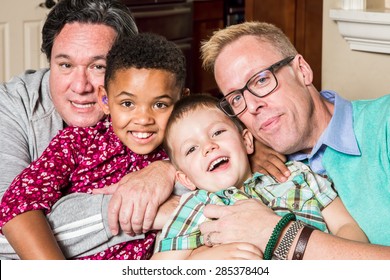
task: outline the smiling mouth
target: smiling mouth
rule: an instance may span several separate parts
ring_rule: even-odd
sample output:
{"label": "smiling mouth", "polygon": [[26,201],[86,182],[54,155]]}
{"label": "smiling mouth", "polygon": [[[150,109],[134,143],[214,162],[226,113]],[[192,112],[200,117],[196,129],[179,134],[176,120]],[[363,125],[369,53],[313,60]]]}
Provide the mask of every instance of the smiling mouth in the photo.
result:
{"label": "smiling mouth", "polygon": [[72,101],[71,100],[71,104],[77,108],[82,109],[89,108],[93,107],[96,103],[97,102],[85,103],[76,103]]}
{"label": "smiling mouth", "polygon": [[210,163],[210,165],[207,171],[211,172],[212,171],[216,169],[222,165],[228,163],[229,161],[230,160],[226,157],[222,157],[220,158],[219,158]]}
{"label": "smiling mouth", "polygon": [[146,139],[152,136],[154,134],[150,132],[131,132],[132,135],[136,138],[142,139]]}
{"label": "smiling mouth", "polygon": [[278,117],[273,117],[271,118],[270,118],[261,124],[260,129],[263,130],[267,130],[270,126],[271,128],[273,124],[277,121]]}

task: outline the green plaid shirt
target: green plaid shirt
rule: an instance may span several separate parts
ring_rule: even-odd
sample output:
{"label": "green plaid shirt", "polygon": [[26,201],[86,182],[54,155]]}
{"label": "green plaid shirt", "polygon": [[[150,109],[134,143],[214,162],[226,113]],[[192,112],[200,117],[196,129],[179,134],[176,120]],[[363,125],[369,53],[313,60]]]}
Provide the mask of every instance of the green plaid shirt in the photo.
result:
{"label": "green plaid shirt", "polygon": [[259,199],[266,205],[274,210],[278,215],[282,216],[292,211],[298,219],[323,231],[329,232],[322,215],[321,211],[337,197],[337,195],[333,188],[331,181],[311,171],[309,167],[299,162],[288,162],[286,165],[292,173],[287,182],[281,183],[276,182],[271,176],[256,173],[244,183],[243,191],[233,187],[213,193],[208,192],[204,190],[198,190],[184,194],[181,199],[180,204],[164,227],[156,242],[155,252],[169,251],[174,250],[192,250],[204,245],[203,237],[199,229],[198,225],[207,220],[203,213],[204,206],[208,204],[225,205],[232,205],[239,200],[251,198]]}

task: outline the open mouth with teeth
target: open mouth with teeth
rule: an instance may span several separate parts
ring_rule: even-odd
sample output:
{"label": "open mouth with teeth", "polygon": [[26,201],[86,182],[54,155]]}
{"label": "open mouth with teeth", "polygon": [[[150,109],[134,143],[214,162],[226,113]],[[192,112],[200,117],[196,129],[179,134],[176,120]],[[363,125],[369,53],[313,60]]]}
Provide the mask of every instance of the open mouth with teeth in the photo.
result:
{"label": "open mouth with teeth", "polygon": [[76,103],[72,101],[71,104],[77,108],[82,109],[90,108],[94,106],[96,104],[95,102],[87,103]]}
{"label": "open mouth with teeth", "polygon": [[209,172],[213,171],[219,168],[220,167],[221,167],[229,162],[229,158],[227,157],[221,157],[211,162],[208,169]]}
{"label": "open mouth with teeth", "polygon": [[131,132],[134,137],[141,139],[146,139],[152,136],[153,134],[154,133],[146,132]]}

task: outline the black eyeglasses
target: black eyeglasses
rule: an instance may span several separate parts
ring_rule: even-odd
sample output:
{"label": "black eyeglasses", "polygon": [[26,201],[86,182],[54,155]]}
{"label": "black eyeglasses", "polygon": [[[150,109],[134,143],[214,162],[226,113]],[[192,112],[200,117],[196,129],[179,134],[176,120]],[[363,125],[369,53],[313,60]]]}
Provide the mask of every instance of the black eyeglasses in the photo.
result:
{"label": "black eyeglasses", "polygon": [[243,94],[246,89],[252,94],[258,97],[264,97],[273,92],[278,85],[278,81],[275,75],[275,72],[282,67],[289,64],[296,56],[290,56],[286,58],[257,73],[250,78],[242,89],[232,91],[224,97],[219,101],[219,106],[227,115],[232,117],[240,114],[246,109],[247,105]]}

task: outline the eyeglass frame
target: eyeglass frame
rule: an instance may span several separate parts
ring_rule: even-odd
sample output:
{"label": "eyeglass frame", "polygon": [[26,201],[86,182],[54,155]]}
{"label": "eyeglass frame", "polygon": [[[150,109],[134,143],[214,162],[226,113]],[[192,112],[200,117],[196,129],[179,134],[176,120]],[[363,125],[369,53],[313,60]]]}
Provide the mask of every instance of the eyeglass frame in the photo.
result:
{"label": "eyeglass frame", "polygon": [[[227,95],[220,99],[218,103],[218,107],[226,114],[231,117],[233,117],[237,116],[243,112],[244,112],[247,107],[247,104],[244,95],[244,91],[246,90],[250,92],[252,94],[257,97],[262,98],[272,93],[277,87],[279,83],[277,78],[275,74],[276,71],[282,67],[287,65],[296,57],[294,56],[290,56],[285,58],[258,72],[257,72],[252,76],[248,79],[244,87],[240,89],[231,91]],[[261,96],[251,91],[252,90],[248,88],[249,83],[256,77],[260,75],[261,73],[266,71],[270,71],[274,77],[276,82],[274,88],[267,93]],[[225,102],[230,106],[230,110],[233,112],[234,111],[230,104],[227,100],[227,97],[232,94],[238,92],[241,94],[243,98],[245,103],[245,106],[241,112],[235,114],[231,114],[231,113],[226,111],[221,104]]]}

